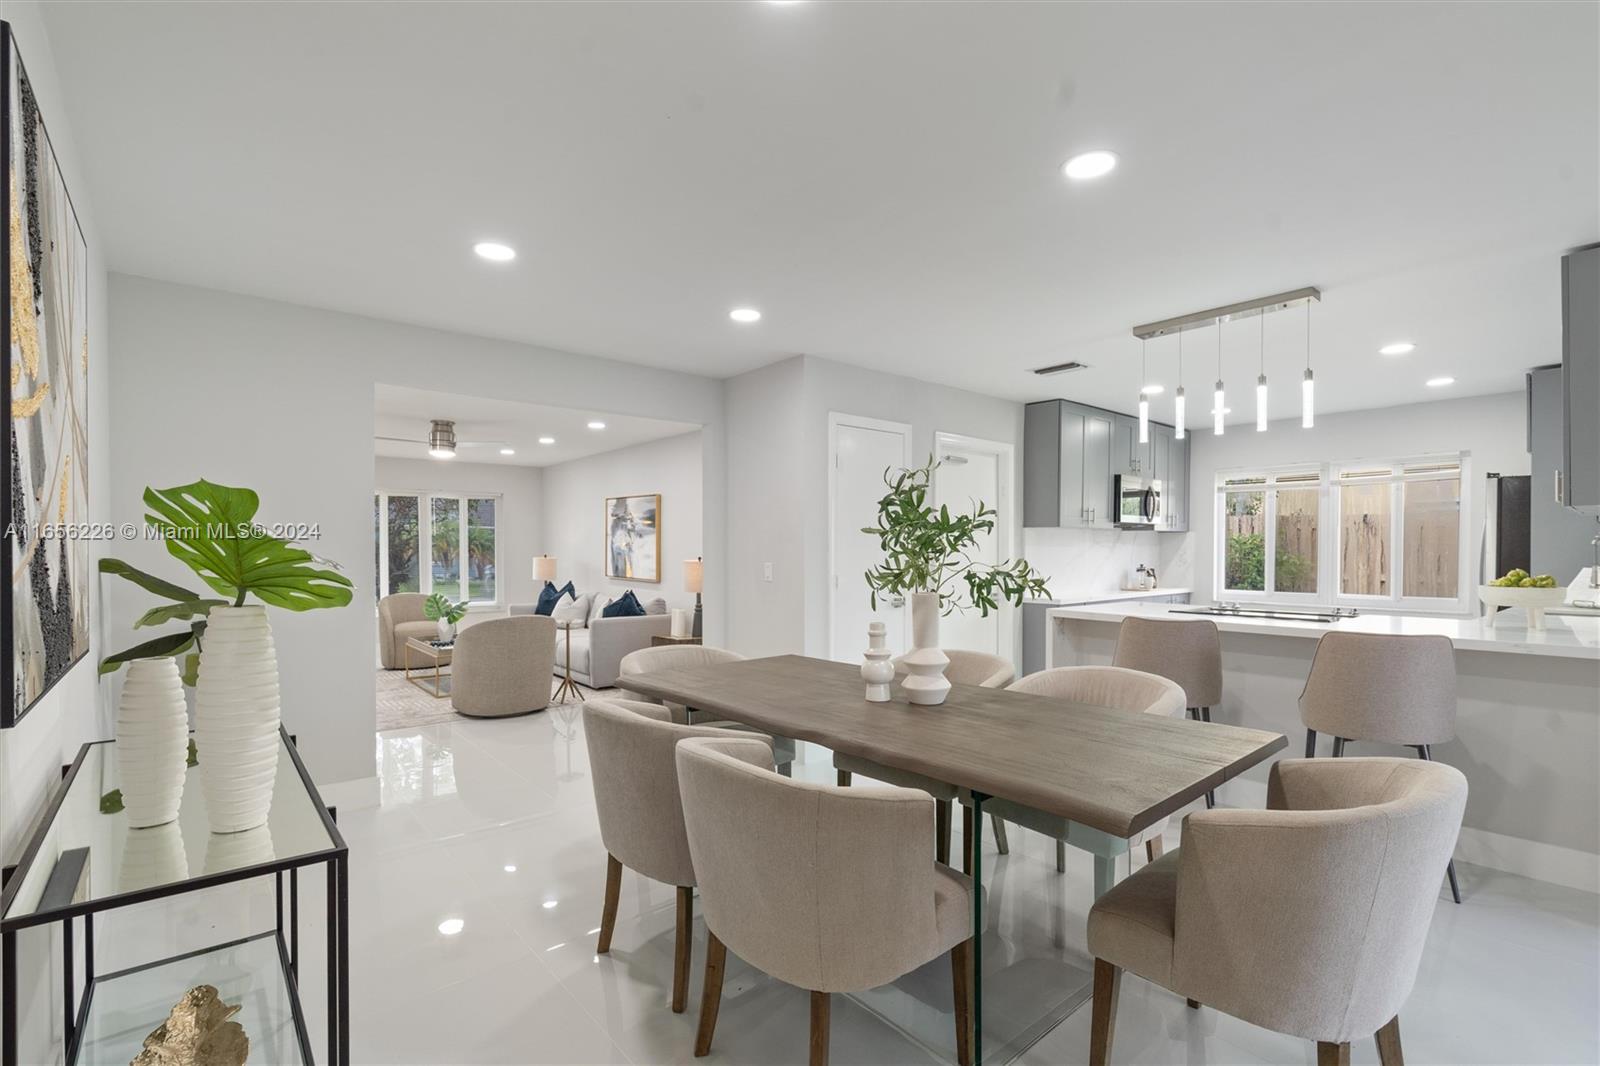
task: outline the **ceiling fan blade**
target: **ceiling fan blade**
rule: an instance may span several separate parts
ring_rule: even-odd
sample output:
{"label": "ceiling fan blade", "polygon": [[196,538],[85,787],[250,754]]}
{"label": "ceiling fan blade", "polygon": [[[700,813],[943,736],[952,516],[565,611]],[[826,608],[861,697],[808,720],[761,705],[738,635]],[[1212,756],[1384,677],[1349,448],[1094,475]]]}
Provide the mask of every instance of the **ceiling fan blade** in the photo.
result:
{"label": "ceiling fan blade", "polygon": [[419,444],[427,444],[427,440],[421,440],[410,438],[403,438],[380,435],[375,435],[373,439],[377,440],[406,443]]}
{"label": "ceiling fan blade", "polygon": [[497,448],[509,446],[507,441],[471,441],[457,440],[457,447],[493,447]]}

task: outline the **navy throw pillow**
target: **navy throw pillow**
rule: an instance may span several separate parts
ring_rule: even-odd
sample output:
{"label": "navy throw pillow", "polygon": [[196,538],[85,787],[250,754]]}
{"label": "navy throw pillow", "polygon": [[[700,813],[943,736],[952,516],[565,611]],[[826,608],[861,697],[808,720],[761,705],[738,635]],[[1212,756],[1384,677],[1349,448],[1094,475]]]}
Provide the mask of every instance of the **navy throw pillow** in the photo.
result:
{"label": "navy throw pillow", "polygon": [[602,617],[609,618],[643,616],[646,612],[631,589],[605,606],[602,610]]}
{"label": "navy throw pillow", "polygon": [[538,598],[535,608],[535,613],[539,615],[548,616],[552,614],[553,610],[563,596],[570,596],[576,599],[573,585],[570,580],[563,588],[557,589],[552,583],[546,582]]}

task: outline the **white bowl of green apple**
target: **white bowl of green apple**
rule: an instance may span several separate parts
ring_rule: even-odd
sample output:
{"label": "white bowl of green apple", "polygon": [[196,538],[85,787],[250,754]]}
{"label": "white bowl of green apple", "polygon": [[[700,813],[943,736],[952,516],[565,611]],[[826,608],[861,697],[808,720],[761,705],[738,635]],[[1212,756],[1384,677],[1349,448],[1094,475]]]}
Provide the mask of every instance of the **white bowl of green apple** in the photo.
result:
{"label": "white bowl of green apple", "polygon": [[1559,585],[1551,575],[1531,575],[1522,569],[1514,569],[1505,575],[1479,587],[1480,599],[1486,605],[1497,607],[1520,607],[1526,610],[1529,628],[1539,630],[1544,628],[1544,612],[1547,608],[1560,606],[1565,602],[1567,590]]}

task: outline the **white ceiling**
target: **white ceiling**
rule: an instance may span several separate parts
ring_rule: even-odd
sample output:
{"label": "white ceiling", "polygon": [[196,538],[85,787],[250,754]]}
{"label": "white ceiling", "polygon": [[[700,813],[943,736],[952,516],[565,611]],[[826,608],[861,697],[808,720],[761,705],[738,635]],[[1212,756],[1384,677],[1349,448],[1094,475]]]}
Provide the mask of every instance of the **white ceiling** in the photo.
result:
{"label": "white ceiling", "polygon": [[[1140,378],[1133,324],[1314,283],[1326,290],[1312,327],[1322,411],[1518,389],[1524,367],[1559,360],[1559,253],[1600,237],[1600,89],[1597,5],[1518,2],[1479,4],[698,4],[51,4],[45,13],[113,269],[724,377],[801,351],[1018,399],[1064,395],[1128,409]],[[1267,333],[1276,416],[1293,412],[1304,326],[1274,318]],[[1122,166],[1098,183],[1068,184],[1058,170],[1068,155],[1102,146],[1119,152]],[[1258,338],[1230,336],[1231,405],[1247,419]],[[1186,382],[1198,394],[1215,378],[1214,339],[1195,333]],[[469,247],[485,237],[511,242],[520,256],[503,267],[477,260]],[[1069,378],[1035,379],[1028,369],[1070,358],[1093,366]],[[1173,349],[1153,345],[1151,378],[1171,387]],[[1374,349],[1397,338],[1418,343],[1414,356],[1384,360]],[[756,327],[730,324],[727,310],[747,304],[766,313]],[[1459,379],[1452,391],[1423,387],[1437,373]]]}
{"label": "white ceiling", "polygon": [[[376,456],[444,463],[468,462],[520,466],[547,466],[697,430],[699,425],[585,410],[555,407],[382,385],[376,387],[375,435],[425,441],[433,418],[456,421],[457,456],[450,460],[430,459],[425,444],[375,439]],[[589,430],[588,421],[604,421],[604,430]],[[538,444],[539,436],[555,437],[553,445]],[[500,455],[501,446],[512,447],[514,456]]]}

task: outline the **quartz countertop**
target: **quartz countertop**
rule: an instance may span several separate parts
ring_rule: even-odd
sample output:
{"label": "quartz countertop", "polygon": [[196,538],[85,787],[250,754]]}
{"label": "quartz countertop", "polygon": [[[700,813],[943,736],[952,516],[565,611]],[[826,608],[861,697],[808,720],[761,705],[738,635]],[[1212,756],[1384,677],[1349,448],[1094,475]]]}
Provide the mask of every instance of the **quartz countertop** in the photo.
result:
{"label": "quartz countertop", "polygon": [[1131,601],[1176,595],[1192,595],[1192,589],[1184,587],[1167,587],[1163,586],[1144,590],[1123,589],[1094,593],[1085,593],[1077,595],[1055,596],[1025,600],[1024,604],[1070,606]]}
{"label": "quartz countertop", "polygon": [[[1332,622],[1300,621],[1180,613],[1172,616],[1186,619],[1201,618],[1213,621],[1221,632],[1273,636],[1316,638],[1329,631],[1377,634],[1418,635],[1441,635],[1450,638],[1458,650],[1508,653],[1600,661],[1600,618],[1546,615],[1544,631],[1528,629],[1523,612],[1513,609],[1489,618],[1411,615],[1365,614]],[[1132,602],[1054,607],[1046,613],[1048,618],[1116,622],[1130,616],[1160,618],[1182,609],[1184,605]]]}

